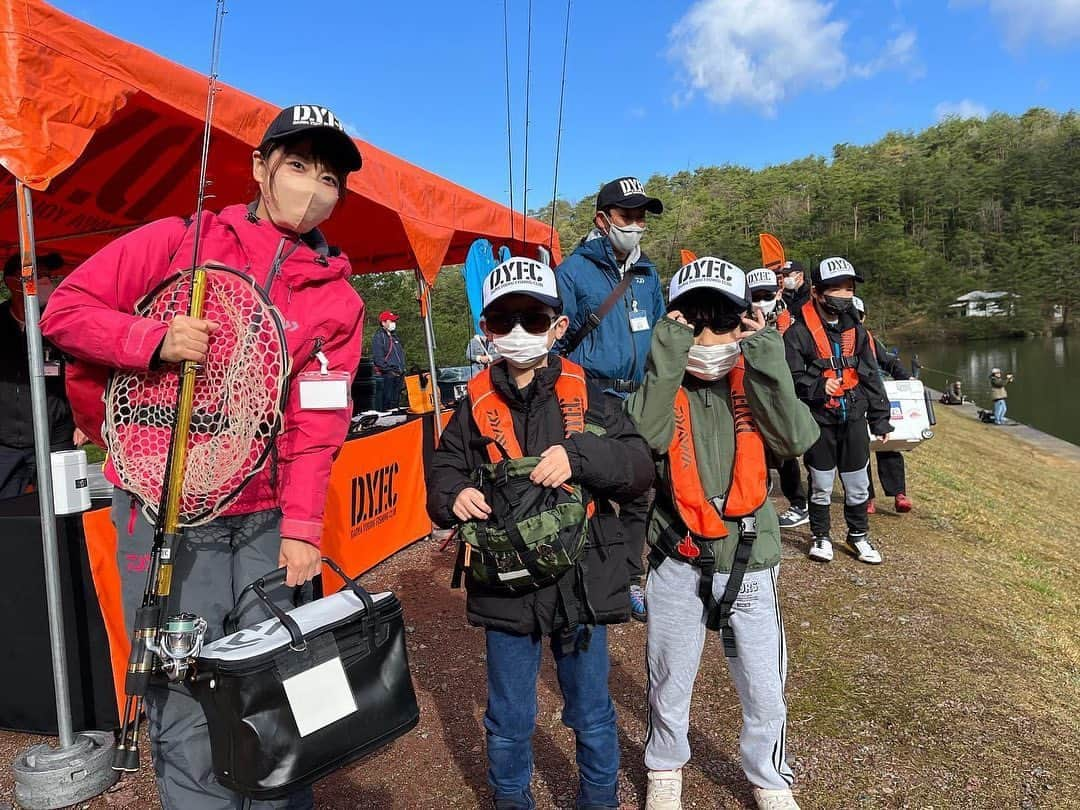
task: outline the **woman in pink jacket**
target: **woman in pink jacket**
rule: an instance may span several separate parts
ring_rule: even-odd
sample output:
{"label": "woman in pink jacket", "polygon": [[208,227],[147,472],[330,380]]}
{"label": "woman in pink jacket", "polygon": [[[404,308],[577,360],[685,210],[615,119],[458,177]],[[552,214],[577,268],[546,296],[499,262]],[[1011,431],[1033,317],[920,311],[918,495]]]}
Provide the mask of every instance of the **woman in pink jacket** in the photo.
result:
{"label": "woman in pink jacket", "polygon": [[[364,304],[347,280],[351,272],[347,258],[327,244],[317,226],[329,218],[343,197],[347,174],[360,168],[362,156],[335,116],[324,108],[301,104],[282,110],[253,154],[253,178],[260,191],[254,202],[202,214],[199,256],[247,273],[266,293],[283,318],[292,376],[321,368],[315,354],[321,350],[333,370],[354,373],[360,360]],[[220,518],[184,532],[175,557],[170,613],[191,612],[208,620],[207,641],[223,634],[223,620],[244,585],[278,566],[287,567],[287,584],[271,595],[283,605],[290,606],[301,587],[319,572],[322,520],[332,459],[345,440],[350,410],[303,410],[296,385],[290,385],[283,421],[269,464],[246,485]],[[80,361],[110,369],[141,370],[188,360],[203,362],[216,323],[177,315],[168,323],[133,315],[137,302],[166,279],[190,265],[195,228],[180,217],[153,222],[114,241],[75,270],[53,293],[41,327],[49,340]],[[145,700],[159,792],[163,807],[194,810],[241,807],[243,799],[214,780],[205,716],[183,685],[153,686]],[[129,624],[141,599],[153,531],[130,494],[117,489],[113,502],[125,612]],[[77,421],[94,436],[101,426],[100,386],[82,377],[71,392]],[[306,789],[286,800],[253,803],[251,807],[311,807],[311,791]],[[241,624],[264,618],[252,608]]]}

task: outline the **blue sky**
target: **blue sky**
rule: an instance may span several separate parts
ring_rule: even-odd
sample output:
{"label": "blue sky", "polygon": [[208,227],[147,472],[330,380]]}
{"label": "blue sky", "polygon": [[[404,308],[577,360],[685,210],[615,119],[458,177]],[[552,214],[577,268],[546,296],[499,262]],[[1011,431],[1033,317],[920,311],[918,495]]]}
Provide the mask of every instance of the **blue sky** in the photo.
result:
{"label": "blue sky", "polygon": [[[1080,0],[696,0],[573,0],[559,182],[561,196],[580,198],[615,176],[652,174],[725,163],[760,167],[812,154],[829,154],[834,143],[870,143],[891,130],[919,130],[950,112],[981,116],[992,110],[1018,114],[1035,105],[1063,111],[1075,106],[1080,73]],[[225,24],[221,80],[278,104],[315,103],[331,106],[358,136],[503,203],[508,187],[502,0],[409,0],[309,0],[305,2],[231,0]],[[207,69],[213,0],[167,3],[142,0],[54,0],[66,12],[200,71]],[[565,7],[565,0],[534,0],[529,141],[529,208],[551,199]],[[522,205],[524,143],[527,0],[509,0],[515,207]]]}

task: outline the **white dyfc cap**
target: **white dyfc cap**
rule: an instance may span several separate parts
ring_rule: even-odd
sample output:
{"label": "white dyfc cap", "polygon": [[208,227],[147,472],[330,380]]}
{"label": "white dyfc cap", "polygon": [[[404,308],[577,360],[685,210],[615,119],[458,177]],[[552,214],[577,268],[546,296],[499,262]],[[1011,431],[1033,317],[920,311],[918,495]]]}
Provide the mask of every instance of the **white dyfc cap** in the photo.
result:
{"label": "white dyfc cap", "polygon": [[747,283],[750,290],[751,294],[760,290],[767,290],[774,293],[778,290],[780,285],[776,272],[768,268],[760,268],[750,271],[747,275]]}
{"label": "white dyfc cap", "polygon": [[493,268],[484,280],[482,294],[483,310],[487,310],[489,306],[502,297],[513,294],[526,294],[561,313],[562,307],[554,272],[549,266],[533,259],[522,257],[512,257]]}
{"label": "white dyfc cap", "polygon": [[688,292],[700,289],[707,289],[721,293],[743,309],[750,308],[750,295],[744,271],[728,261],[711,257],[701,257],[679,269],[671,280],[669,291],[669,304]]}

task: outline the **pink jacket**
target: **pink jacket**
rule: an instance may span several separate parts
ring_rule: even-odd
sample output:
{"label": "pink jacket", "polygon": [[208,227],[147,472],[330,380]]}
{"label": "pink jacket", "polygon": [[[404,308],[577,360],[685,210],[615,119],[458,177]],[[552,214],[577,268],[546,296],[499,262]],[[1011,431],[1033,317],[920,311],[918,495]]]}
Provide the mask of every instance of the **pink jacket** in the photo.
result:
{"label": "pink jacket", "polygon": [[[361,356],[364,303],[346,279],[352,270],[345,255],[331,256],[302,242],[294,251],[295,239],[249,214],[246,206],[235,204],[218,213],[203,213],[201,261],[214,261],[245,272],[265,289],[283,317],[288,348],[292,361],[291,376],[320,368],[312,354],[318,339],[332,369],[354,375]],[[80,265],[51,295],[41,330],[50,341],[75,358],[103,367],[136,370],[147,369],[168,328],[164,323],[131,314],[140,299],[176,271],[190,267],[195,230],[178,217],[156,221],[119,238]],[[281,535],[319,545],[331,464],[345,439],[351,411],[300,410],[297,385],[290,385],[281,434],[276,438],[276,456],[246,486],[224,514],[244,514],[280,506],[282,512]],[[101,424],[102,411],[92,415],[86,403],[100,402],[105,376],[69,375],[69,389],[78,424],[95,428]],[[276,270],[272,268],[278,255],[287,256]]]}

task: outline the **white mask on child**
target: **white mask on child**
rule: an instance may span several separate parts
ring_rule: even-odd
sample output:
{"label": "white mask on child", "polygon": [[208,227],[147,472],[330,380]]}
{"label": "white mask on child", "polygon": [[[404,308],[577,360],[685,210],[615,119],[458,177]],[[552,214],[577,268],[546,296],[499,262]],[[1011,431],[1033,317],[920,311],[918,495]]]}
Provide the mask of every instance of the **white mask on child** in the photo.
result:
{"label": "white mask on child", "polygon": [[702,380],[710,382],[718,380],[727,375],[737,362],[741,353],[741,347],[738,342],[711,345],[694,345],[690,347],[686,370],[690,374]]}
{"label": "white mask on child", "polygon": [[532,367],[548,353],[550,347],[548,341],[550,331],[537,335],[530,333],[518,322],[508,334],[493,336],[492,342],[495,349],[501,357],[505,358],[509,364],[519,369],[526,369]]}

